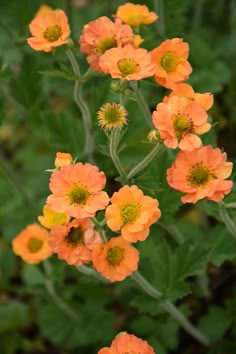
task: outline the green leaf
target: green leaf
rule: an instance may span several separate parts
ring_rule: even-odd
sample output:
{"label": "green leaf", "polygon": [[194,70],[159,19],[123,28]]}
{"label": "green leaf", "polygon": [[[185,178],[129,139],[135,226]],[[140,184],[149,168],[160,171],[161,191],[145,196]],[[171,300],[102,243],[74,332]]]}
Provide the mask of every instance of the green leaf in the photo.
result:
{"label": "green leaf", "polygon": [[209,310],[206,315],[201,318],[200,321],[199,326],[203,333],[206,333],[212,342],[215,342],[221,339],[224,335],[230,326],[232,321],[228,318],[226,313],[224,309],[214,306],[212,306]]}
{"label": "green leaf", "polygon": [[27,305],[22,303],[18,301],[12,301],[6,304],[0,305],[0,333],[4,332],[5,331],[14,330],[27,324],[29,320],[29,310]]}
{"label": "green leaf", "polygon": [[40,270],[38,266],[34,265],[24,264],[22,275],[24,281],[29,287],[34,286],[41,285],[45,283],[45,279],[43,274]]}
{"label": "green leaf", "polygon": [[196,245],[191,245],[187,242],[172,250],[168,244],[164,240],[159,243],[159,245],[154,245],[152,240],[150,238],[140,245],[140,250],[142,257],[140,263],[141,274],[143,272],[149,279],[151,273],[152,275],[150,282],[167,297],[173,300],[181,298],[191,292],[190,286],[186,281],[188,277],[202,273],[207,263],[207,250],[204,249]]}
{"label": "green leaf", "polygon": [[69,73],[69,71],[62,71],[58,69],[53,69],[55,70],[49,70],[39,71],[40,74],[44,76],[50,77],[54,77],[61,78],[68,80],[74,80],[76,79],[73,73]]}

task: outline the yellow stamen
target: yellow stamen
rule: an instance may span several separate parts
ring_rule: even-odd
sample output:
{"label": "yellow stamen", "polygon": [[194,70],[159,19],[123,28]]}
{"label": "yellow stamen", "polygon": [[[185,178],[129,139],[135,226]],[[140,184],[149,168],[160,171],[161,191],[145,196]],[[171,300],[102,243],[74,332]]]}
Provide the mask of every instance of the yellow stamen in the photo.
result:
{"label": "yellow stamen", "polygon": [[136,73],[139,71],[139,64],[135,61],[132,59],[120,59],[117,64],[118,67],[121,73],[122,77],[123,78],[124,78],[129,75]]}
{"label": "yellow stamen", "polygon": [[124,249],[122,249],[117,246],[114,247],[109,249],[107,253],[107,260],[112,266],[119,265],[124,257]]}
{"label": "yellow stamen", "polygon": [[74,185],[70,191],[69,190],[68,197],[69,199],[71,204],[80,204],[85,205],[90,195],[90,194],[86,186],[80,185]]}
{"label": "yellow stamen", "polygon": [[209,167],[205,166],[201,163],[197,163],[197,164],[193,166],[187,179],[190,184],[190,185],[200,187],[205,187],[211,179],[215,178],[214,176],[208,168]]}
{"label": "yellow stamen", "polygon": [[62,34],[62,30],[61,26],[55,25],[53,26],[51,26],[46,29],[44,33],[44,37],[50,42],[54,42],[58,40],[61,36]]}
{"label": "yellow stamen", "polygon": [[34,237],[30,238],[30,239],[28,243],[28,248],[31,253],[33,253],[37,252],[42,248],[43,242],[43,241],[38,238]]}
{"label": "yellow stamen", "polygon": [[160,63],[160,64],[167,72],[171,72],[175,70],[177,66],[178,62],[178,58],[176,56],[173,52],[166,52],[162,57]]}
{"label": "yellow stamen", "polygon": [[109,36],[102,38],[96,47],[97,51],[100,55],[104,54],[106,51],[112,48],[116,47],[116,42],[112,37]]}
{"label": "yellow stamen", "polygon": [[121,212],[121,216],[125,225],[127,223],[132,223],[137,217],[139,214],[139,206],[136,204],[127,204],[123,206],[122,205]]}

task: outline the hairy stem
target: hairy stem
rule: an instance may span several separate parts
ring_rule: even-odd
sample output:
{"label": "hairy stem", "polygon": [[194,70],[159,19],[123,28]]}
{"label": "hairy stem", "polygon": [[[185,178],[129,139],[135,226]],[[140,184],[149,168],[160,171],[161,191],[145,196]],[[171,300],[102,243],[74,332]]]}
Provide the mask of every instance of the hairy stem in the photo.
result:
{"label": "hairy stem", "polygon": [[232,219],[231,218],[226,208],[224,203],[222,202],[220,203],[219,204],[219,210],[220,216],[227,229],[231,234],[235,239],[236,237],[236,225]]}
{"label": "hairy stem", "polygon": [[118,129],[112,129],[111,132],[109,146],[109,150],[111,158],[118,172],[122,179],[124,179],[126,178],[126,174],[124,170],[120,160],[117,153],[117,147],[119,142],[120,130]]}
{"label": "hairy stem", "polygon": [[156,20],[156,26],[159,34],[162,39],[164,39],[165,35],[165,25],[164,8],[164,1],[162,0],[153,0],[154,10],[157,14],[159,17],[157,22]]}
{"label": "hairy stem", "polygon": [[52,280],[52,271],[50,263],[47,260],[43,262],[42,261],[47,278],[45,282],[45,286],[49,294],[53,301],[62,312],[64,313],[75,322],[77,323],[81,322],[79,317],[71,307],[66,303],[64,301],[57,293]]}
{"label": "hairy stem", "polygon": [[136,97],[136,100],[138,104],[144,115],[146,122],[150,129],[153,129],[152,119],[151,117],[151,113],[146,101],[143,96],[141,90],[139,90],[137,82],[133,81],[130,81],[130,85],[133,90]]}
{"label": "hairy stem", "polygon": [[68,58],[71,64],[73,71],[75,75],[74,98],[75,102],[79,108],[81,112],[85,131],[85,141],[84,152],[90,162],[94,161],[93,157],[94,147],[94,143],[92,133],[92,121],[90,112],[87,105],[84,100],[82,94],[82,90],[84,81],[81,77],[80,69],[75,58],[73,53],[71,49],[67,49],[66,52]]}
{"label": "hairy stem", "polygon": [[160,300],[160,304],[165,310],[167,312],[185,329],[187,333],[188,333],[198,341],[204,345],[209,347],[209,342],[208,338],[189,322],[189,320],[180,312],[178,308],[167,299],[164,299],[163,294],[158,290],[151,285],[139,272],[135,272],[132,276],[133,280],[145,291],[148,295],[157,300]]}
{"label": "hairy stem", "polygon": [[161,145],[162,144],[156,144],[154,147],[146,157],[131,170],[128,174],[126,178],[129,180],[130,179],[136,175],[146,167],[147,167],[156,155],[160,149]]}

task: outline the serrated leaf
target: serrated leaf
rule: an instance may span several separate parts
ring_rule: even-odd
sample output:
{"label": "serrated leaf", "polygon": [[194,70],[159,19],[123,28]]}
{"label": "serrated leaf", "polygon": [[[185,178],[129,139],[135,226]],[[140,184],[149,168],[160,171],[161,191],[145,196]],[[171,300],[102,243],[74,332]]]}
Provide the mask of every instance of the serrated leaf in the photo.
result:
{"label": "serrated leaf", "polygon": [[140,262],[140,268],[142,273],[142,267],[148,279],[152,273],[152,276],[150,282],[167,297],[173,300],[181,298],[191,292],[190,285],[185,281],[188,277],[202,273],[207,262],[207,250],[195,245],[191,245],[187,243],[182,244],[173,251],[168,244],[164,240],[158,245],[154,245],[150,239],[147,239],[141,246],[140,252],[144,260]]}

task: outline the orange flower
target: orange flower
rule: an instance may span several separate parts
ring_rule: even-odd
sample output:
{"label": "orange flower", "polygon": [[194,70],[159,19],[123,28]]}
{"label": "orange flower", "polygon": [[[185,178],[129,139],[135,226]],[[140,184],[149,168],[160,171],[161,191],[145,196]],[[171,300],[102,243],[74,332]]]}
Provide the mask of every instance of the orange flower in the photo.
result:
{"label": "orange flower", "polygon": [[147,341],[141,339],[132,334],[129,334],[125,332],[121,332],[123,333],[118,334],[114,340],[112,342],[110,347],[103,348],[99,350],[98,354],[150,354],[155,354],[152,347],[147,343]]}
{"label": "orange flower", "polygon": [[199,200],[205,198],[217,202],[221,201],[225,195],[229,193],[232,187],[232,181],[224,180],[230,176],[232,169],[232,162],[226,162],[227,154],[221,152],[219,148],[213,148],[209,145],[208,145],[190,152],[186,151],[182,151],[177,154],[176,160],[171,167],[167,171],[167,180],[169,185],[173,188],[187,194],[181,197],[182,203],[195,203]]}
{"label": "orange flower", "polygon": [[70,30],[68,22],[66,15],[63,11],[59,9],[60,10],[48,11],[43,16],[38,16],[30,23],[29,27],[31,34],[34,36],[26,39],[28,43],[34,50],[41,51],[50,52],[55,47],[69,42],[66,38],[68,38],[70,34]]}
{"label": "orange flower", "polygon": [[119,190],[120,191],[114,193],[111,199],[112,204],[107,207],[106,211],[107,225],[113,231],[117,231],[121,229],[121,236],[126,240],[133,242],[142,241],[146,239],[150,232],[149,227],[162,215],[158,207],[158,201],[148,196],[144,196],[142,191],[135,185],[131,186],[126,185]]}
{"label": "orange flower", "polygon": [[32,264],[36,264],[48,258],[53,254],[48,244],[48,231],[37,224],[30,224],[23,230],[13,239],[12,244],[13,252],[17,255],[21,257],[25,262]]}
{"label": "orange flower", "polygon": [[140,42],[139,38],[135,37],[131,27],[127,25],[122,24],[121,20],[117,19],[115,22],[111,21],[107,16],[101,16],[96,21],[92,21],[85,25],[82,34],[79,39],[80,48],[81,52],[87,54],[87,60],[91,67],[98,72],[102,71],[99,64],[99,57],[105,53],[109,49],[119,46],[123,46],[134,41],[136,46],[138,40],[139,44]]}
{"label": "orange flower", "polygon": [[84,164],[80,162],[79,163],[63,166],[58,170],[54,171],[51,176],[49,187],[52,193],[47,199],[47,203],[50,208],[61,213],[67,212],[71,216],[80,219],[80,218],[93,217],[97,210],[101,210],[105,208],[109,201],[109,198],[106,192],[102,191],[106,182],[106,178],[104,173],[99,171],[97,167],[88,163]]}
{"label": "orange flower", "polygon": [[143,24],[150,24],[157,20],[158,18],[157,14],[154,12],[150,12],[147,6],[130,3],[129,2],[118,7],[117,12],[114,16],[114,17],[119,18],[123,21],[121,22],[128,24],[132,26],[139,26]]}
{"label": "orange flower", "polygon": [[55,167],[58,168],[62,167],[63,166],[70,165],[73,160],[72,156],[70,155],[72,154],[66,153],[57,152],[56,154],[55,163]]}
{"label": "orange flower", "polygon": [[54,9],[49,6],[45,4],[41,5],[39,9],[35,15],[35,18],[40,16],[44,16],[46,14],[51,11],[54,11],[52,10]]}
{"label": "orange flower", "polygon": [[70,216],[66,213],[60,213],[56,212],[51,209],[46,205],[45,205],[43,209],[43,216],[38,216],[38,220],[40,223],[40,224],[49,229],[53,228],[53,227],[61,225],[65,225],[69,222],[70,218]]}
{"label": "orange flower", "polygon": [[161,138],[164,139],[164,144],[168,147],[174,149],[178,147],[182,150],[192,151],[195,148],[199,148],[202,144],[201,139],[197,136],[205,133],[210,130],[211,126],[207,121],[207,114],[200,104],[188,100],[184,97],[173,96],[168,99],[168,103],[162,103],[158,104],[152,116],[153,124],[159,131]]}
{"label": "orange flower", "polygon": [[103,72],[110,74],[113,78],[117,78],[129,80],[139,80],[148,77],[153,76],[155,72],[156,65],[151,62],[151,57],[146,49],[139,48],[135,48],[129,44],[124,47],[114,48],[106,51],[100,58],[100,66]]}
{"label": "orange flower", "polygon": [[156,82],[165,87],[173,89],[176,83],[187,81],[192,71],[192,67],[187,60],[189,53],[189,47],[188,43],[184,42],[182,38],[176,38],[172,39],[168,39],[164,41],[156,48],[150,52],[153,62],[157,64],[155,75],[154,77]]}
{"label": "orange flower", "polygon": [[204,94],[199,93],[195,93],[191,85],[184,83],[179,83],[181,84],[176,84],[173,90],[169,96],[164,98],[163,101],[164,103],[168,103],[169,98],[173,96],[185,97],[189,101],[195,101],[195,102],[200,104],[206,111],[210,109],[213,104],[213,95],[210,93],[202,93]]}
{"label": "orange flower", "polygon": [[122,281],[125,277],[130,275],[137,270],[138,266],[139,258],[139,251],[128,242],[119,236],[112,238],[106,243],[101,244],[94,249],[92,258],[93,264],[96,270],[102,274],[102,276],[108,279],[112,282],[117,281]]}
{"label": "orange flower", "polygon": [[95,232],[93,226],[92,222],[88,219],[75,219],[66,226],[58,226],[51,229],[48,242],[53,252],[57,254],[59,259],[64,260],[70,265],[78,266],[91,261],[92,259],[92,250],[100,244],[101,240],[97,232]]}

